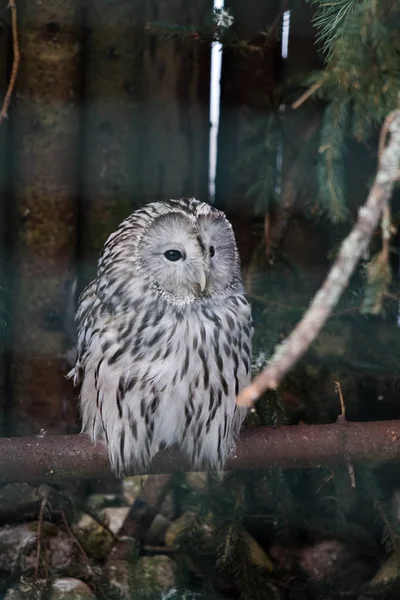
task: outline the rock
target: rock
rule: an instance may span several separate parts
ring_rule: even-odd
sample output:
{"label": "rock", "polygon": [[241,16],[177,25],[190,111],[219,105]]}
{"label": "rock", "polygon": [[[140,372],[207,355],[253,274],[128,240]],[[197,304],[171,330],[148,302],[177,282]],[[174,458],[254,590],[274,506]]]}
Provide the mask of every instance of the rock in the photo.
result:
{"label": "rock", "polygon": [[91,589],[83,582],[77,579],[66,577],[57,579],[51,584],[48,597],[48,600],[95,600],[95,597]]}
{"label": "rock", "polygon": [[47,586],[45,580],[40,580],[38,581],[27,581],[21,582],[18,586],[8,589],[2,600],[44,600],[44,598],[47,598],[46,591]]}
{"label": "rock", "polygon": [[151,557],[147,556],[140,558],[137,563],[134,576],[135,584],[135,588],[141,592],[144,596],[163,592],[167,592],[176,587],[176,578],[175,563],[171,558],[161,555]]}
{"label": "rock", "polygon": [[399,576],[400,568],[400,560],[397,554],[395,552],[387,557],[385,561],[380,568],[371,581],[372,586],[384,585],[388,585],[390,582],[398,580]]}
{"label": "rock", "polygon": [[109,532],[90,516],[86,514],[83,514],[79,521],[73,527],[74,533],[77,537],[88,555],[94,559],[100,561],[106,559],[113,545],[114,541],[112,536]]}
{"label": "rock", "polygon": [[204,491],[207,487],[207,473],[203,472],[190,472],[185,475],[187,485],[193,490],[199,492]]}
{"label": "rock", "polygon": [[318,540],[312,545],[304,546],[298,554],[298,561],[300,566],[312,581],[321,582],[332,582],[339,588],[350,589],[355,590],[369,579],[372,573],[368,565],[363,563],[359,556],[357,556],[358,552],[347,543],[337,539]]}
{"label": "rock", "polygon": [[123,483],[123,492],[125,499],[130,506],[141,492],[144,484],[148,476],[143,475],[141,476],[136,476],[128,477],[124,478]]}
{"label": "rock", "polygon": [[[41,567],[40,573],[42,574],[43,563],[47,562],[47,566],[49,573],[53,576],[63,576],[82,577],[90,574],[90,570],[89,566],[82,558],[82,554],[75,541],[71,535],[53,524],[45,521],[42,526]],[[21,571],[23,575],[32,576],[36,567],[37,555],[36,541],[37,539],[36,534],[38,526],[38,522],[33,522],[28,525],[33,535],[34,542],[29,553],[24,556],[24,560],[21,564]]]}
{"label": "rock", "polygon": [[72,575],[82,575],[88,573],[88,566],[82,559],[81,553],[72,537],[67,533],[59,529],[56,534],[52,537],[47,538],[49,562],[49,568],[52,575]]}
{"label": "rock", "polygon": [[264,568],[270,571],[272,571],[274,567],[272,562],[269,556],[257,541],[245,530],[242,534],[243,540],[246,544],[248,548],[248,552],[252,563],[253,564],[261,568]]}
{"label": "rock", "polygon": [[36,534],[28,524],[23,525],[5,526],[0,528],[0,581],[4,586],[4,583],[20,576],[24,569],[28,555],[36,548]]}
{"label": "rock", "polygon": [[25,600],[26,596],[23,595],[18,588],[9,588],[6,593],[4,597],[4,600]]}
{"label": "rock", "polygon": [[[28,524],[13,526],[5,526],[0,528],[0,589],[21,576],[31,577],[35,571],[37,559],[37,522],[32,522]],[[43,563],[47,560],[47,568],[52,575],[61,576],[65,575],[74,576],[88,575],[88,565],[84,562],[80,551],[71,535],[50,523],[44,522],[42,526],[41,567],[39,573],[42,574]]]}
{"label": "rock", "polygon": [[119,507],[121,508],[114,507],[110,507],[104,509],[101,513],[101,517],[108,526],[111,531],[116,535],[117,535],[123,524],[129,511],[129,507]]}
{"label": "rock", "polygon": [[176,516],[176,509],[174,497],[172,492],[169,492],[163,501],[159,510],[159,513],[165,517],[170,520],[173,520]]}
{"label": "rock", "polygon": [[350,535],[348,540],[344,541],[340,539],[331,537],[300,543],[299,540],[290,542],[286,540],[283,544],[278,541],[273,544],[270,549],[270,555],[277,564],[278,569],[290,571],[299,566],[311,582],[334,585],[335,589],[346,590],[350,589],[354,592],[370,579],[376,571],[374,565],[375,559],[370,553],[366,544],[362,545],[350,541]]}
{"label": "rock", "polygon": [[159,546],[164,545],[165,535],[170,526],[171,526],[172,522],[162,514],[155,515],[155,517],[149,529],[146,534],[145,540],[146,544],[155,546]]}
{"label": "rock", "polygon": [[[165,545],[171,547],[177,547],[179,544],[179,537],[186,531],[197,523],[197,516],[193,512],[188,511],[172,522],[165,535]],[[212,536],[212,527],[204,521],[200,527],[203,539],[211,542]]]}
{"label": "rock", "polygon": [[36,519],[40,504],[40,501],[34,497],[34,489],[26,483],[15,483],[3,486],[0,490],[0,525],[5,524],[21,522],[25,522],[30,519]]}
{"label": "rock", "polygon": [[137,547],[135,541],[131,538],[121,538],[113,548],[105,564],[105,572],[112,591],[112,596],[116,595],[119,598],[129,600],[133,599],[135,590],[134,583],[134,576],[137,559]]}
{"label": "rock", "polygon": [[[215,553],[215,541],[213,535],[213,527],[207,520],[200,522],[197,515],[192,512],[188,511],[172,522],[165,535],[165,545],[173,548],[177,550],[180,558],[186,566],[198,576],[203,577],[204,573],[202,572],[203,556],[213,556]],[[201,558],[198,560],[197,548],[193,548],[193,553],[186,546],[187,536],[196,531],[196,539],[201,547]]]}
{"label": "rock", "polygon": [[20,502],[25,503],[29,499],[34,500],[34,489],[29,485],[25,483],[13,483],[4,485],[0,490],[0,502],[3,506],[4,503],[14,504],[14,505]]}
{"label": "rock", "polygon": [[124,497],[114,494],[91,494],[86,500],[85,505],[85,509],[90,513],[94,513],[96,514],[104,508],[125,506],[126,502]]}

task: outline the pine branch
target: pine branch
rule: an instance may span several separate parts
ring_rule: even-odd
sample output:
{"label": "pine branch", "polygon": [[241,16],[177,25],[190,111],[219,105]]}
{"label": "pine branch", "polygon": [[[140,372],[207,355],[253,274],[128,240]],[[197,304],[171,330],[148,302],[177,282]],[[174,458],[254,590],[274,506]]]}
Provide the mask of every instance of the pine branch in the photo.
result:
{"label": "pine branch", "polygon": [[269,388],[275,389],[286,374],[304,354],[315,339],[330,316],[343,292],[360,258],[367,248],[384,210],[391,196],[394,184],[398,177],[400,157],[400,110],[396,110],[388,116],[382,129],[381,138],[386,136],[386,130],[390,131],[390,140],[381,156],[377,173],[365,205],[360,208],[358,219],[353,229],[343,242],[337,257],[325,281],[313,300],[310,307],[291,334],[276,350],[268,365],[237,398],[237,404],[250,406]]}
{"label": "pine branch", "polygon": [[[382,463],[400,461],[400,421],[365,422],[361,423],[344,421],[333,424],[246,428],[243,432],[239,444],[233,456],[227,461],[226,470],[281,468],[301,468],[337,464]],[[106,449],[102,444],[93,444],[87,436],[81,435],[59,436],[0,438],[0,484],[11,482],[57,482],[68,479],[100,478],[111,475]],[[190,469],[183,457],[176,451],[168,450],[157,454],[150,468],[151,473],[172,473]]]}
{"label": "pine branch", "polygon": [[332,57],[335,42],[343,35],[349,16],[358,8],[357,3],[353,0],[336,0],[334,3],[329,0],[311,0],[313,4],[318,7],[318,11],[314,19],[314,25],[320,31],[316,41],[322,43],[324,52],[327,54],[329,61]]}
{"label": "pine branch", "polygon": [[238,38],[232,35],[229,39],[225,39],[217,30],[213,31],[200,31],[193,27],[184,28],[175,24],[171,25],[153,22],[148,22],[143,29],[148,33],[156,35],[162,39],[187,40],[195,41],[199,43],[209,43],[218,42],[222,44],[224,48],[232,48],[242,52],[257,53],[261,54],[265,52],[267,46],[270,41],[269,33],[263,32],[259,34],[264,36],[265,40],[263,45],[254,44],[247,40]]}
{"label": "pine branch", "polygon": [[344,192],[345,188],[344,165],[345,161],[346,139],[349,122],[350,103],[348,98],[339,97],[327,106],[324,113],[321,132],[321,141],[319,151],[320,157],[317,169],[317,175],[319,186],[319,195],[322,208],[329,213],[331,221],[335,223],[346,220],[348,211]]}

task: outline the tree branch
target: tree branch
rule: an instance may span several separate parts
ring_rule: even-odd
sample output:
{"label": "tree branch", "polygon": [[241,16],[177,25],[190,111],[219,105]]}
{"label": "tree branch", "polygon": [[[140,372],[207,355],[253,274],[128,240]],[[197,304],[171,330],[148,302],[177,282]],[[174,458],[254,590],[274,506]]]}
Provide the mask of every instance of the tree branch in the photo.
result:
{"label": "tree branch", "polygon": [[12,70],[10,79],[0,112],[0,124],[7,116],[12,95],[15,85],[17,77],[20,59],[20,53],[18,39],[17,12],[15,0],[9,0],[8,8],[11,10],[12,28],[13,57]]}
{"label": "tree branch", "polygon": [[[341,421],[334,424],[246,428],[243,432],[240,442],[233,457],[228,460],[226,470],[248,469],[317,467],[323,464],[376,463],[400,461],[400,420],[363,423]],[[81,435],[59,436],[0,438],[0,484],[7,482],[57,482],[61,480],[95,478],[111,475],[106,450],[102,444],[93,444],[87,436]],[[178,451],[169,450],[159,453],[152,462],[150,473],[171,473],[190,469]]]}
{"label": "tree branch", "polygon": [[[238,396],[237,403],[242,406],[251,406],[267,388],[275,389],[286,374],[303,355],[317,336],[334,309],[360,258],[367,248],[384,210],[391,196],[394,184],[398,177],[400,158],[400,110],[396,110],[388,116],[382,128],[379,146],[380,160],[375,180],[364,206],[359,209],[358,219],[353,229],[343,242],[336,259],[321,288],[315,296],[308,310],[288,338],[278,346],[267,366]],[[385,148],[385,142],[388,130],[390,134],[390,139]]]}

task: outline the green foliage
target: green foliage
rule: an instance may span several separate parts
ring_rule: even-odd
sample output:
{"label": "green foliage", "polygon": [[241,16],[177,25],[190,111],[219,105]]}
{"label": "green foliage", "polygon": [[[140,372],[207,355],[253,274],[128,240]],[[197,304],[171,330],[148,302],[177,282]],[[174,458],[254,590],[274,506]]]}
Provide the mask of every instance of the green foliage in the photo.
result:
{"label": "green foliage", "polygon": [[327,56],[328,61],[333,58],[335,42],[342,37],[345,31],[345,27],[349,16],[355,10],[358,0],[337,0],[333,3],[328,0],[311,0],[318,8],[318,13],[313,21],[319,32],[317,37],[317,41],[322,43],[324,52]]}
{"label": "green foliage", "polygon": [[364,300],[361,311],[366,314],[370,313],[375,314],[382,312],[383,306],[384,296],[387,292],[392,281],[392,272],[391,267],[388,261],[388,258],[382,251],[369,262],[366,269],[367,279],[367,283]]}
{"label": "green foliage", "polygon": [[321,130],[320,157],[317,166],[317,174],[321,204],[333,222],[345,219],[347,215],[346,186],[346,147],[351,137],[358,141],[367,142],[386,117],[397,105],[400,86],[400,41],[398,35],[400,23],[400,13],[395,2],[382,2],[375,0],[309,0],[316,8],[314,23],[317,30],[317,40],[321,43],[326,59],[325,71],[310,76],[306,85],[315,86],[315,91],[327,101]]}
{"label": "green foliage", "polygon": [[339,97],[328,104],[324,112],[321,130],[321,139],[319,151],[319,160],[317,166],[317,176],[319,187],[320,210],[328,214],[332,222],[338,222],[346,219],[348,215],[345,193],[345,168],[346,140],[349,122],[350,103],[348,98]]}
{"label": "green foliage", "polygon": [[252,201],[255,215],[265,215],[271,207],[277,202],[276,191],[276,176],[277,148],[282,144],[277,117],[273,112],[265,115],[247,120],[246,126],[242,131],[240,143],[245,149],[239,156],[235,167],[240,183],[240,173],[244,173],[246,180],[252,182],[248,187],[245,194],[246,200]]}
{"label": "green foliage", "polygon": [[268,390],[264,396],[256,403],[256,412],[260,419],[261,424],[267,426],[288,424],[291,420],[285,411],[279,391],[272,390]]}
{"label": "green foliage", "polygon": [[380,527],[382,532],[381,540],[387,554],[394,552],[400,557],[400,524],[393,513],[392,509],[385,498],[381,490],[378,482],[374,474],[374,470],[370,468],[358,469],[359,479],[366,497],[372,502],[373,507],[376,520]]}
{"label": "green foliage", "polygon": [[352,132],[357,139],[365,139],[371,131],[371,125],[379,125],[389,112],[396,107],[400,80],[400,66],[399,61],[400,43],[398,32],[400,21],[400,15],[396,2],[379,2],[375,0],[338,0],[333,3],[328,0],[311,0],[317,10],[314,22],[325,50],[327,67],[320,80],[325,97],[336,101],[344,96],[351,99],[353,107],[352,119],[353,123]]}
{"label": "green foliage", "polygon": [[[278,599],[282,598],[335,597],[339,588],[346,595],[357,594],[357,584],[353,583],[351,574],[354,567],[355,578],[360,564],[374,563],[375,570],[370,571],[372,577],[393,554],[398,552],[400,537],[399,525],[390,505],[390,490],[386,490],[382,484],[382,473],[366,467],[344,465],[330,469],[272,470],[227,473],[222,477],[212,474],[208,475],[208,485],[200,491],[193,491],[186,525],[180,530],[178,547],[181,556],[195,566],[205,579],[224,585],[234,585],[240,593],[240,598]],[[398,569],[391,568],[390,581],[382,577],[363,588],[363,594],[372,593],[374,598],[382,599],[398,585]],[[305,577],[302,564],[312,570],[315,565],[316,572],[327,567],[326,581]],[[275,562],[280,551],[292,558],[286,567]],[[275,546],[281,549],[271,562],[268,551]],[[317,554],[333,553],[328,563]],[[386,475],[386,480],[391,481],[396,474]],[[335,581],[343,575],[345,581]]]}

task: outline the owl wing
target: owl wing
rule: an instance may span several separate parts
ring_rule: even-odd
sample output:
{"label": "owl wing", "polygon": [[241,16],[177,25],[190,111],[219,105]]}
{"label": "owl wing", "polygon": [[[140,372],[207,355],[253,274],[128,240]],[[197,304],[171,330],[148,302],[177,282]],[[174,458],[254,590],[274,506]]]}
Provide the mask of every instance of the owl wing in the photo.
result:
{"label": "owl wing", "polygon": [[140,314],[131,307],[130,312],[113,312],[99,299],[95,286],[91,284],[82,295],[77,315],[78,329],[78,354],[74,375],[75,383],[81,383],[80,401],[82,420],[82,432],[87,433],[93,441],[106,441],[110,460],[113,471],[118,474],[122,474],[127,466],[134,466],[136,473],[145,472],[150,461],[158,450],[159,444],[154,438],[154,426],[152,415],[157,409],[159,400],[154,386],[145,372],[151,363],[143,358],[143,333],[139,328],[149,313]]}
{"label": "owl wing", "polygon": [[[236,396],[250,383],[251,377],[252,346],[253,324],[250,305],[247,301],[243,294],[236,297],[240,304],[240,316],[238,319],[239,338],[238,351],[238,363],[235,362],[235,371],[237,374],[237,379],[235,389]],[[236,406],[233,428],[234,438],[238,438],[240,429],[243,421],[247,413],[247,408]]]}
{"label": "owl wing", "polygon": [[83,380],[87,350],[90,344],[95,328],[94,324],[99,311],[100,303],[96,294],[96,286],[94,281],[86,287],[79,298],[78,309],[75,317],[77,330],[77,354],[74,368],[68,373],[67,377],[72,378],[75,386],[81,384]]}

